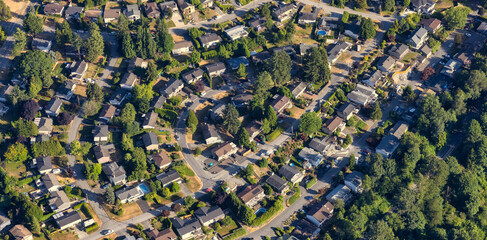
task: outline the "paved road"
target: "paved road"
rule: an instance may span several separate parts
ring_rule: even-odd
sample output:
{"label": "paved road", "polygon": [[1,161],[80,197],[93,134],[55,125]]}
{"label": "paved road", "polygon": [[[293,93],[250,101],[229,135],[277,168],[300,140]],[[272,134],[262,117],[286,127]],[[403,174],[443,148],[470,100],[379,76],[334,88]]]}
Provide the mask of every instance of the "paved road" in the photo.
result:
{"label": "paved road", "polygon": [[95,81],[100,87],[105,88],[110,88],[111,86],[109,81],[108,78],[114,72],[118,69],[115,67],[118,60],[120,56],[118,46],[118,41],[116,37],[116,36],[108,34],[109,33],[104,32],[102,35],[104,39],[104,41],[112,43],[111,44],[111,55],[109,59],[109,61],[106,67],[105,67],[101,77],[95,76],[96,80]]}

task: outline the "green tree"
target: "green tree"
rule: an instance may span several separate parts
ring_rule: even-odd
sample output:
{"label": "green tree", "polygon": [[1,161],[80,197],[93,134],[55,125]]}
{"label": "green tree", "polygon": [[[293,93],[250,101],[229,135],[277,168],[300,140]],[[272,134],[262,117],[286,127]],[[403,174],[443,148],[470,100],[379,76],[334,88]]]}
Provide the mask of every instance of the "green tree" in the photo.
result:
{"label": "green tree", "polygon": [[98,113],[101,108],[101,104],[99,102],[92,100],[88,100],[90,101],[85,101],[82,106],[83,114],[86,116],[92,116]]}
{"label": "green tree", "polygon": [[103,38],[100,33],[99,27],[95,23],[91,23],[90,26],[90,35],[88,39],[86,41],[84,45],[86,52],[85,58],[90,62],[95,62],[103,53],[104,49],[104,45]]}
{"label": "green tree", "polygon": [[349,13],[346,11],[344,11],[342,17],[342,19],[341,19],[343,23],[348,23],[349,17]]}
{"label": "green tree", "polygon": [[254,87],[256,94],[262,96],[267,96],[268,92],[268,90],[272,88],[274,84],[273,80],[272,82],[272,77],[268,72],[264,71],[259,74],[255,82]]}
{"label": "green tree", "polygon": [[403,2],[402,6],[403,5],[404,9],[405,8],[409,7],[410,3],[410,0],[403,0],[402,4]]}
{"label": "green tree", "polygon": [[237,70],[237,76],[241,78],[246,78],[248,74],[247,75],[247,70],[244,64],[242,64],[244,63],[240,64],[238,69]]}
{"label": "green tree", "polygon": [[223,113],[223,120],[224,120],[223,124],[228,131],[232,134],[236,134],[238,131],[240,127],[241,123],[239,119],[239,114],[237,110],[233,104],[229,103],[230,104],[227,104],[225,109]]}
{"label": "green tree", "polygon": [[326,50],[323,48],[312,48],[308,50],[303,59],[303,70],[305,74],[305,79],[312,82],[319,83],[326,83],[331,80],[331,72],[329,66],[327,54]]}
{"label": "green tree", "polygon": [[101,175],[102,169],[101,164],[97,163],[91,163],[85,162],[84,165],[85,168],[84,173],[87,179],[95,181],[95,182],[98,181],[99,177],[100,173]]}
{"label": "green tree", "polygon": [[371,110],[370,115],[369,117],[373,120],[378,120],[382,118],[382,112],[381,110],[378,102],[377,101],[374,105],[373,109]]}
{"label": "green tree", "polygon": [[170,189],[172,193],[176,193],[180,191],[180,186],[177,182],[173,182],[170,186]]}
{"label": "green tree", "polygon": [[237,142],[236,142],[238,146],[243,147],[249,147],[250,145],[250,138],[249,134],[245,128],[241,126],[237,134]]}
{"label": "green tree", "polygon": [[108,187],[105,192],[104,195],[105,201],[109,204],[114,205],[116,202],[116,195],[115,197],[114,189],[112,187]]}
{"label": "green tree", "polygon": [[24,50],[27,43],[27,38],[26,33],[19,28],[17,28],[17,29],[13,36],[14,36],[15,42],[14,46],[12,50],[12,55],[17,56]]}
{"label": "green tree", "polygon": [[350,146],[348,145],[352,144],[353,140],[351,136],[348,134],[347,133],[345,140],[344,138],[343,145],[346,146]]}
{"label": "green tree", "polygon": [[367,1],[368,0],[356,0],[357,6],[362,9],[364,9],[368,8]]}
{"label": "green tree", "polygon": [[87,86],[86,91],[87,99],[89,100],[91,100],[102,103],[104,99],[104,94],[103,90],[100,86],[95,83],[89,83]]}
{"label": "green tree", "polygon": [[392,11],[395,6],[395,1],[393,0],[385,0],[384,3],[384,8],[382,8],[386,11]]}
{"label": "green tree", "polygon": [[272,106],[268,105],[266,105],[266,108],[264,114],[264,118],[267,119],[271,127],[275,127],[277,124],[277,115],[274,110]]}
{"label": "green tree", "polygon": [[13,105],[17,105],[17,103],[27,100],[30,98],[25,92],[23,89],[22,91],[18,85],[15,85],[13,88],[12,92],[8,95],[8,99],[11,104]]}
{"label": "green tree", "polygon": [[413,90],[411,86],[409,85],[407,86],[406,87],[403,92],[403,98],[410,102],[414,102],[415,98],[416,100],[416,95]]}
{"label": "green tree", "polygon": [[459,28],[463,28],[463,27],[467,22],[467,17],[468,15],[471,11],[471,9],[467,7],[462,7],[458,6],[456,7],[450,8],[445,11],[444,15],[444,19],[446,24],[446,28],[449,30],[453,30]]}
{"label": "green tree", "polygon": [[79,57],[80,55],[81,48],[82,48],[84,43],[82,38],[77,34],[73,34],[72,46],[77,50],[78,54]]}
{"label": "green tree", "polygon": [[42,82],[40,78],[36,76],[33,76],[30,80],[28,86],[28,95],[31,97],[36,97],[40,91],[41,91],[43,86]]}
{"label": "green tree", "polygon": [[8,147],[6,152],[4,153],[4,157],[7,162],[22,162],[28,159],[29,158],[28,151],[24,144],[20,143],[15,143],[13,144],[12,144]]}
{"label": "green tree", "polygon": [[194,65],[198,65],[201,60],[201,53],[195,50],[195,51],[192,52],[190,58],[190,62]]}
{"label": "green tree", "polygon": [[125,58],[132,58],[136,56],[136,54],[133,43],[132,38],[130,35],[130,33],[127,33],[123,35],[122,46],[122,53]]}
{"label": "green tree", "polygon": [[393,230],[388,224],[388,223],[382,220],[379,220],[373,224],[370,225],[370,232],[369,230],[370,238],[372,240],[393,240],[397,239],[394,234]]}
{"label": "green tree", "polygon": [[73,36],[73,34],[69,24],[67,21],[63,21],[61,24],[57,24],[56,33],[56,43],[59,44],[64,45],[68,43],[71,43]]}
{"label": "green tree", "polygon": [[127,17],[122,13],[120,13],[117,23],[117,27],[118,31],[117,34],[119,39],[121,39],[130,32],[130,28],[129,27],[130,23]]}
{"label": "green tree", "polygon": [[11,123],[14,131],[14,134],[16,134],[16,136],[21,136],[26,138],[37,135],[38,133],[38,129],[36,124],[32,121],[25,121],[21,119]]}
{"label": "green tree", "polygon": [[191,129],[191,130],[193,134],[196,130],[198,124],[198,120],[196,115],[194,111],[192,110],[190,110],[188,114],[188,116],[186,120],[186,126]]}
{"label": "green tree", "polygon": [[374,22],[369,18],[366,19],[363,19],[360,25],[359,36],[363,39],[370,39],[376,36],[376,27]]}
{"label": "green tree", "polygon": [[43,19],[37,15],[35,11],[29,11],[29,12],[24,18],[23,23],[23,27],[26,31],[28,33],[35,36],[36,35],[43,31]]}
{"label": "green tree", "polygon": [[164,19],[158,19],[156,30],[156,40],[159,51],[160,52],[165,53],[169,53],[173,50],[174,46],[174,44],[172,36],[168,31],[168,29]]}
{"label": "green tree", "polygon": [[150,30],[147,26],[139,26],[138,30],[137,31],[137,41],[136,47],[137,45],[137,51],[140,57],[144,59],[154,58],[156,54],[157,46],[154,39],[152,37]]}
{"label": "green tree", "polygon": [[33,77],[37,77],[41,79],[44,87],[50,87],[53,82],[51,76],[51,72],[54,65],[54,62],[50,55],[38,50],[33,51],[29,51],[21,56],[20,62],[18,66],[19,71],[22,76],[28,79],[32,79]]}
{"label": "green tree", "polygon": [[301,117],[299,121],[299,131],[304,133],[308,135],[314,134],[320,130],[322,125],[322,121],[320,117],[314,112],[305,112]]}
{"label": "green tree", "polygon": [[291,77],[292,62],[290,56],[284,51],[277,51],[279,52],[275,52],[269,62],[269,68],[275,83],[277,86],[286,84],[290,79]]}
{"label": "green tree", "polygon": [[241,211],[239,211],[239,215],[243,223],[247,225],[250,225],[255,218],[256,217],[254,213],[250,208],[245,205],[244,204]]}
{"label": "green tree", "polygon": [[464,88],[468,98],[476,99],[480,97],[481,92],[487,90],[487,79],[486,74],[482,71],[478,70],[474,70],[472,71],[471,71],[469,76],[465,82],[464,84]]}
{"label": "green tree", "polygon": [[0,0],[0,21],[7,21],[12,18],[12,17],[9,6],[5,4],[6,3],[2,0]]}
{"label": "green tree", "polygon": [[153,61],[149,61],[147,68],[145,72],[145,77],[147,82],[152,82],[156,80],[159,74],[159,72],[157,68],[157,66]]}
{"label": "green tree", "polygon": [[135,121],[136,112],[135,107],[131,104],[129,103],[128,102],[122,110],[120,118],[121,123],[130,123]]}

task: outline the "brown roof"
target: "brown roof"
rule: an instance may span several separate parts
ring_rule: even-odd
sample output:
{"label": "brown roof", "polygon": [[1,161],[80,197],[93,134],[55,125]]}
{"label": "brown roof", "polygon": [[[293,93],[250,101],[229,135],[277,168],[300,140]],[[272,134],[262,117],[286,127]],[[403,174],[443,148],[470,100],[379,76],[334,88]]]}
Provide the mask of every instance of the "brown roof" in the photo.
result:
{"label": "brown roof", "polygon": [[339,117],[335,116],[335,117],[329,119],[324,125],[326,128],[332,131],[334,131],[343,121],[343,119]]}
{"label": "brown roof", "polygon": [[116,109],[116,107],[112,105],[104,105],[100,113],[100,119],[101,117],[108,118],[112,118],[115,113]]}
{"label": "brown roof", "polygon": [[15,225],[11,230],[10,228],[10,233],[12,234],[15,239],[23,239],[28,236],[31,236],[32,234],[25,226],[18,224],[20,225]]}
{"label": "brown roof", "polygon": [[174,49],[179,49],[183,48],[190,47],[192,46],[192,42],[190,41],[182,41],[178,42],[175,42],[174,47]]}
{"label": "brown roof", "polygon": [[326,202],[325,204],[320,207],[310,210],[311,211],[307,214],[313,216],[317,221],[321,222],[332,217],[334,209],[334,207],[330,202]]}
{"label": "brown roof", "polygon": [[177,239],[177,238],[176,234],[171,230],[173,229],[167,228],[169,229],[164,229],[166,230],[159,231],[156,229],[151,230],[146,233],[148,237],[152,240],[170,240]]}
{"label": "brown roof", "polygon": [[86,10],[85,13],[85,17],[92,18],[97,18],[97,17],[101,16],[102,12],[101,10],[91,9],[90,10]]}
{"label": "brown roof", "polygon": [[154,161],[155,164],[160,167],[163,167],[171,163],[171,160],[167,154],[163,151],[160,152],[156,154],[153,154],[152,157]]}
{"label": "brown roof", "polygon": [[229,142],[225,143],[212,150],[213,153],[218,157],[222,156],[230,152],[234,149],[234,144],[232,142]]}
{"label": "brown roof", "polygon": [[105,10],[104,14],[104,18],[118,18],[120,16],[121,10],[119,9],[109,9]]}
{"label": "brown roof", "polygon": [[249,202],[251,199],[265,191],[264,190],[260,185],[248,185],[244,190],[237,194],[238,197],[245,203]]}
{"label": "brown roof", "polygon": [[45,5],[44,9],[44,13],[47,14],[57,14],[62,12],[65,6],[66,5],[62,5],[55,3],[51,3],[46,5]]}
{"label": "brown roof", "polygon": [[285,105],[289,103],[290,99],[288,97],[284,96],[280,96],[278,97],[273,101],[271,105],[276,109],[281,110]]}
{"label": "brown roof", "polygon": [[431,18],[427,19],[424,19],[420,21],[420,25],[422,25],[426,27],[428,27],[432,29],[436,29],[441,25],[441,21],[435,18]]}

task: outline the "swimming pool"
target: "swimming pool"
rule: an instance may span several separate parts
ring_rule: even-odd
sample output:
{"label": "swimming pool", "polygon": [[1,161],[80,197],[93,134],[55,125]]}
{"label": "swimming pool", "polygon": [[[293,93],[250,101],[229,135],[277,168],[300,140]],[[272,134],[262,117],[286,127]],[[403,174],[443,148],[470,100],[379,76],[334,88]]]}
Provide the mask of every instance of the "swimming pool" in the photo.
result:
{"label": "swimming pool", "polygon": [[265,213],[267,210],[265,208],[262,208],[258,209],[255,213],[256,216],[258,217]]}
{"label": "swimming pool", "polygon": [[318,30],[320,31],[317,31],[317,35],[325,36],[326,35],[326,31],[322,30]]}
{"label": "swimming pool", "polygon": [[150,189],[144,184],[140,184],[139,187],[143,192],[145,194],[149,193],[150,191]]}

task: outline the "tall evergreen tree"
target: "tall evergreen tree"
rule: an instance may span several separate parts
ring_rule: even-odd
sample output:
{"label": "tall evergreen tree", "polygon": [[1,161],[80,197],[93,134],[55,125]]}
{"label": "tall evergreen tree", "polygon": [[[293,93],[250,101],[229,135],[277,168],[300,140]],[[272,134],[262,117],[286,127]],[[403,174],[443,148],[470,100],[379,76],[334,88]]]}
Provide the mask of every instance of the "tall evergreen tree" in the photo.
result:
{"label": "tall evergreen tree", "polygon": [[156,34],[156,39],[158,51],[164,53],[169,53],[173,50],[174,46],[174,44],[172,36],[168,31],[168,29],[166,23],[164,19],[158,19],[157,21]]}
{"label": "tall evergreen tree", "polygon": [[274,53],[269,63],[270,63],[270,71],[274,79],[275,85],[278,85],[277,86],[286,84],[290,79],[291,77],[292,62],[290,56],[284,51],[280,51],[275,53]]}
{"label": "tall evergreen tree", "polygon": [[376,36],[376,27],[374,22],[369,18],[366,19],[363,19],[360,25],[360,27],[359,36],[363,39],[370,39]]}
{"label": "tall evergreen tree", "polygon": [[18,27],[16,31],[14,34],[15,43],[12,51],[12,55],[17,56],[24,50],[27,43],[27,38],[26,33],[19,28]]}
{"label": "tall evergreen tree", "polygon": [[28,33],[34,35],[34,36],[43,31],[43,20],[41,17],[37,16],[36,12],[32,10],[26,15],[23,21],[23,27],[27,32]]}
{"label": "tall evergreen tree", "polygon": [[122,42],[122,53],[125,58],[132,58],[136,56],[136,53],[133,44],[132,38],[129,33],[125,33],[127,34],[124,34]]}
{"label": "tall evergreen tree", "polygon": [[308,50],[304,57],[303,62],[303,70],[305,74],[305,79],[309,81],[321,83],[326,83],[331,80],[331,73],[328,62],[327,53],[325,49],[320,47],[321,48],[312,48]]}
{"label": "tall evergreen tree", "polygon": [[230,104],[227,104],[225,109],[223,113],[224,125],[227,130],[232,134],[236,134],[238,131],[240,127],[241,123],[239,119],[239,114],[237,110],[233,104],[229,103]]}
{"label": "tall evergreen tree", "polygon": [[250,138],[249,134],[245,128],[241,126],[237,134],[236,142],[238,146],[243,147],[249,147],[250,145]]}
{"label": "tall evergreen tree", "polygon": [[56,43],[62,45],[64,45],[71,42],[73,38],[73,34],[69,24],[67,21],[63,21],[61,24],[57,24],[56,33]]}
{"label": "tall evergreen tree", "polygon": [[85,44],[86,52],[86,59],[90,62],[94,62],[102,55],[104,50],[104,46],[103,37],[101,36],[99,28],[95,23],[91,23],[90,26],[90,36],[87,40]]}

